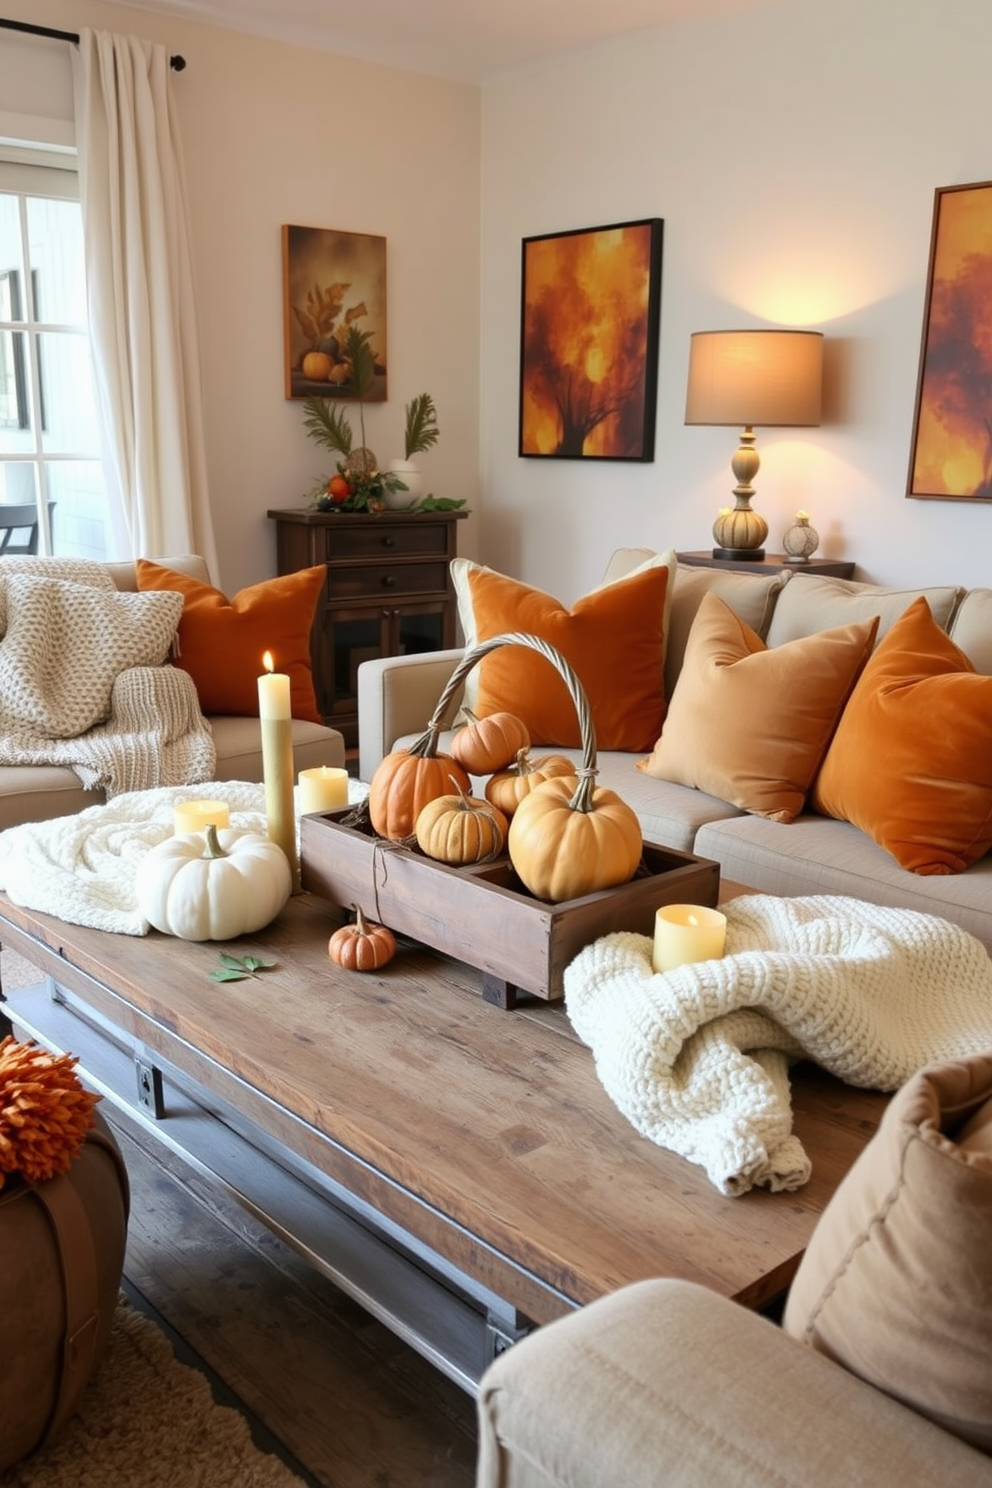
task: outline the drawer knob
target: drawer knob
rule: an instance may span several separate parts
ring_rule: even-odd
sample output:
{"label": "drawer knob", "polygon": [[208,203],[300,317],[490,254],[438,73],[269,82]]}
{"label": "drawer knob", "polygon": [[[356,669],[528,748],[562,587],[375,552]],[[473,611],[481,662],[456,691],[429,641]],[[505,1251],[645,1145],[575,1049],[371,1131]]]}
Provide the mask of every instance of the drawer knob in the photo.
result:
{"label": "drawer knob", "polygon": [[396,585],[397,580],[395,575],[390,574],[383,576],[382,582],[385,587],[392,587]]}
{"label": "drawer knob", "polygon": [[383,545],[386,547],[394,547],[396,542],[394,535],[384,535],[382,539]]}

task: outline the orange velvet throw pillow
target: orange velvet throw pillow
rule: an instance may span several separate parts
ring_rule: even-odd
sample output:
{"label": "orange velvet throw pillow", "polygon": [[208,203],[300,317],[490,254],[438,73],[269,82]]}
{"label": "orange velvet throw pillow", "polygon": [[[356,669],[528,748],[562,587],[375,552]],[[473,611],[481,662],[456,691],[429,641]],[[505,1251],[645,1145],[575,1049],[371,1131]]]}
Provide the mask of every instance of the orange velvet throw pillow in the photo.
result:
{"label": "orange velvet throw pillow", "polygon": [[[636,752],[649,748],[664,720],[663,669],[663,616],[669,569],[661,565],[613,582],[579,599],[570,610],[548,594],[500,574],[480,568],[468,576],[478,642],[515,630],[539,636],[560,652],[576,671],[587,697],[598,749]],[[477,712],[482,716],[505,709],[524,719],[534,744],[576,747],[582,743],[578,715],[565,682],[545,657],[518,645],[495,649],[478,664]]]}
{"label": "orange velvet throw pillow", "polygon": [[323,566],[313,567],[247,587],[228,600],[221,591],[197,579],[144,559],[136,560],[138,590],[178,591],[184,595],[184,606],[178,629],[179,652],[175,661],[192,675],[203,714],[258,716],[257,680],[264,670],[263,655],[270,651],[276,671],[289,674],[292,716],[297,719],[320,723],[313,683],[310,655],[310,638],[316,605],[327,572]]}
{"label": "orange velvet throw pillow", "polygon": [[637,765],[650,776],[699,789],[749,812],[788,824],[803,810],[806,797],[858,675],[870,655],[878,619],[841,626],[771,648],[713,592],[704,596],[690,630],[679,678],[670,701],[666,723],[650,757]]}
{"label": "orange velvet throw pillow", "polygon": [[977,673],[967,657],[935,622],[925,599],[920,597],[909,607],[879,644],[853,692],[814,786],[811,803],[817,811],[856,824],[907,869],[925,876],[962,872],[992,848],[992,678]]}

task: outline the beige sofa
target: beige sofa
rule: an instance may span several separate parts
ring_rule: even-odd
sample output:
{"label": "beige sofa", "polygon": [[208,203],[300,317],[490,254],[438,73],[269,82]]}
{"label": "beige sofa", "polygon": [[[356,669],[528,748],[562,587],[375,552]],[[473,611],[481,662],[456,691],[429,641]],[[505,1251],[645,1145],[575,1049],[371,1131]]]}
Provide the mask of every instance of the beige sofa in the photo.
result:
{"label": "beige sofa", "polygon": [[991,1488],[992,1471],[992,1255],[987,1240],[992,1211],[992,1053],[922,1069],[894,1097],[876,1134],[843,1180],[818,1222],[787,1299],[781,1327],[702,1287],[679,1280],[649,1280],[629,1286],[535,1332],[497,1359],[480,1381],[478,1488],[848,1488]]}
{"label": "beige sofa", "polygon": [[[102,792],[84,789],[77,774],[70,768],[58,766],[17,766],[0,766],[0,830],[17,824],[69,815],[103,800]],[[258,718],[219,716],[208,718],[217,754],[216,780],[262,781],[261,728]],[[345,760],[343,736],[336,730],[309,722],[294,720],[292,727],[296,770],[324,765],[344,766]],[[195,555],[161,558],[162,564],[209,583],[210,577],[203,559]],[[134,591],[137,587],[133,563],[115,563],[108,565],[118,590]]]}
{"label": "beige sofa", "polygon": [[[992,854],[963,873],[925,877],[900,867],[891,855],[852,824],[807,811],[789,825],[747,813],[712,795],[646,775],[635,767],[638,756],[600,751],[598,783],[617,791],[637,812],[646,839],[720,862],[723,878],[775,894],[846,894],[879,904],[938,914],[960,924],[992,950]],[[951,585],[899,590],[794,572],[764,576],[679,565],[676,570],[665,661],[665,696],[673,696],[693,619],[706,592],[715,592],[771,646],[877,614],[882,616],[879,639],[918,594],[925,594],[935,617],[982,674],[992,675],[992,589],[965,590]],[[359,773],[367,781],[385,752],[421,733],[462,654],[461,650],[369,661],[359,668]],[[604,578],[615,579],[650,557],[649,549],[624,549],[612,557]]]}

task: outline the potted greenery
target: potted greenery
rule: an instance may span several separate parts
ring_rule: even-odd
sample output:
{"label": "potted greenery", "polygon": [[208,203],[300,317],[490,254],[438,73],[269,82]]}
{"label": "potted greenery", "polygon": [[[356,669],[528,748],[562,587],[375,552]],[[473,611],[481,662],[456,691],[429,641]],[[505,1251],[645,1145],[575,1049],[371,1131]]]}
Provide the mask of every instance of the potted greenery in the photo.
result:
{"label": "potted greenery", "polygon": [[431,394],[424,392],[415,397],[405,406],[404,459],[390,461],[390,473],[402,480],[402,488],[387,497],[386,505],[396,508],[410,507],[423,496],[423,476],[413,458],[433,447],[438,441],[439,431],[435,406]]}

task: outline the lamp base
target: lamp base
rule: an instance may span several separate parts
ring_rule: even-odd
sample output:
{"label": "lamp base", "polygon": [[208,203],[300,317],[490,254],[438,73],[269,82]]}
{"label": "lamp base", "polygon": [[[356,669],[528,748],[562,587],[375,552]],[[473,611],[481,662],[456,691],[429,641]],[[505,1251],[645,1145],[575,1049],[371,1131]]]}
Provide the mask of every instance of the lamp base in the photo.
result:
{"label": "lamp base", "polygon": [[746,549],[719,547],[714,547],[712,553],[713,559],[744,561],[759,561],[764,559],[765,551],[763,547]]}

